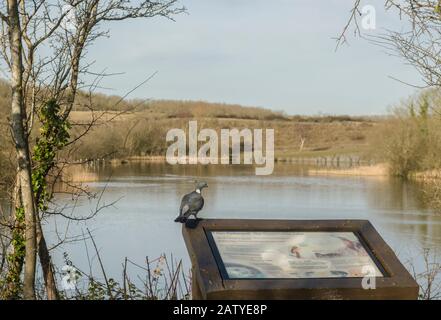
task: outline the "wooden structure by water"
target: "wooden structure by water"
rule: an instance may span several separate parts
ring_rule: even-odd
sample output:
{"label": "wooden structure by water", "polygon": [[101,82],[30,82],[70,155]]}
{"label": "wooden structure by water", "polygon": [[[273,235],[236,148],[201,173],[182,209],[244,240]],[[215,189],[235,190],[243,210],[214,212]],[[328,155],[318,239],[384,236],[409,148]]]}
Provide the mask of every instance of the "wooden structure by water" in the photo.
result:
{"label": "wooden structure by water", "polygon": [[[258,220],[210,219],[201,221],[196,228],[190,229],[183,226],[183,234],[192,264],[192,299],[348,299],[417,299],[419,286],[397,258],[395,254],[369,222],[365,220]],[[225,256],[218,235],[221,234],[224,241],[237,233],[253,235],[261,239],[265,232],[280,238],[286,231],[296,236],[303,234],[310,235],[315,232],[335,238],[341,238],[347,250],[367,253],[379,272],[370,282],[375,280],[375,286],[366,288],[366,278],[359,276],[343,277],[285,277],[281,278],[267,277],[256,271],[259,267],[259,256],[251,256],[252,241],[245,245],[237,244],[238,250],[236,257],[240,260],[250,259],[244,277],[230,276],[243,266],[234,265],[234,252],[224,260]],[[293,245],[290,253],[293,262],[309,263],[307,259],[301,259],[297,246]],[[339,235],[353,234],[359,241],[351,241]],[[319,257],[332,257],[336,254],[325,250]],[[265,259],[278,259],[274,256],[270,256],[267,251]],[[304,247],[308,247],[308,241],[304,239]],[[248,246],[251,250],[242,250]],[[312,264],[310,272],[314,272]]]}

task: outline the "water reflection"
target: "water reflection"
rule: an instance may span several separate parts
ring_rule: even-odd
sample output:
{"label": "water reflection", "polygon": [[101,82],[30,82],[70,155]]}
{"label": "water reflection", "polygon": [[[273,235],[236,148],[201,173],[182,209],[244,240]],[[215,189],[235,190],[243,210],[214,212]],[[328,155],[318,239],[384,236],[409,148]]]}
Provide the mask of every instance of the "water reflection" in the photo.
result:
{"label": "water reflection", "polygon": [[[45,228],[49,233],[49,242],[53,245],[58,242],[57,232],[64,233],[67,229],[70,236],[81,235],[87,227],[92,230],[109,273],[118,278],[121,271],[121,264],[126,256],[139,263],[143,263],[145,256],[156,257],[163,253],[172,253],[177,258],[183,258],[188,268],[189,262],[181,234],[180,225],[173,222],[178,210],[181,197],[193,188],[195,179],[204,179],[210,187],[203,192],[207,204],[199,216],[209,218],[321,219],[349,218],[370,220],[380,233],[399,255],[403,261],[415,254],[418,248],[427,246],[441,248],[441,217],[428,209],[425,205],[420,186],[414,183],[398,179],[381,177],[353,177],[308,175],[308,166],[277,164],[272,176],[255,176],[253,168],[245,166],[172,166],[159,163],[130,163],[122,165],[103,165],[78,168],[75,173],[79,177],[86,177],[90,182],[85,183],[91,192],[100,192],[105,188],[100,204],[106,205],[120,199],[114,206],[106,208],[90,221],[68,221],[58,216],[51,216],[46,222]],[[80,241],[66,244],[53,250],[55,262],[62,263],[62,255],[65,250],[74,262],[87,270],[86,243]],[[76,207],[73,213],[75,217],[88,216],[97,206],[97,199],[82,199],[76,204],[68,194],[59,194],[56,200],[60,206]]]}

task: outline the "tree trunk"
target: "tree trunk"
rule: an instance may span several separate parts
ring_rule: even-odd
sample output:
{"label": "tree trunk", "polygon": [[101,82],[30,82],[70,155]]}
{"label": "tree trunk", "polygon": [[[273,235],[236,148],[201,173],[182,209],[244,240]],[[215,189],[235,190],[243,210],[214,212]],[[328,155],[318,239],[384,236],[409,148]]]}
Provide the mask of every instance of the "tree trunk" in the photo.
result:
{"label": "tree trunk", "polygon": [[36,229],[38,245],[38,250],[40,262],[42,268],[46,291],[48,300],[58,300],[58,293],[56,285],[55,276],[51,259],[44,236],[39,217],[37,216]]}
{"label": "tree trunk", "polygon": [[22,47],[22,42],[18,7],[17,0],[7,0],[9,21],[8,22],[11,60],[11,84],[12,88],[11,115],[11,120],[12,134],[15,144],[18,166],[18,174],[20,182],[21,192],[21,198],[25,215],[25,259],[24,274],[23,293],[25,299],[35,299],[35,286],[36,252],[35,205],[32,185],[29,147],[25,127],[26,114],[23,102],[23,91],[22,84],[23,80]]}
{"label": "tree trunk", "polygon": [[299,151],[302,151],[303,149],[306,138],[301,137],[301,139],[300,137],[301,141]]}
{"label": "tree trunk", "polygon": [[17,173],[11,201],[11,224],[12,228],[11,235],[13,240],[11,244],[10,250],[8,253],[9,265],[8,272],[5,278],[7,282],[7,289],[4,293],[3,298],[8,299],[17,299],[19,298],[21,282],[21,274],[23,269],[24,259],[24,233],[23,235],[24,227],[24,222],[20,208],[22,207],[20,193],[21,193],[20,186],[20,178]]}

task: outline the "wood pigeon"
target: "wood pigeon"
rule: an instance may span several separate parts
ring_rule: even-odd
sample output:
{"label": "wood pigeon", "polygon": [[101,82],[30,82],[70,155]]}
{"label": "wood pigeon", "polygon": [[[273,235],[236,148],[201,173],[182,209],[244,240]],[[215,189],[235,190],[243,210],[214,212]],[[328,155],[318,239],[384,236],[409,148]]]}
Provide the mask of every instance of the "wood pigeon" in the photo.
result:
{"label": "wood pigeon", "polygon": [[179,216],[174,220],[175,222],[186,223],[190,216],[194,216],[197,221],[197,215],[199,211],[203,208],[204,204],[204,199],[201,194],[202,189],[208,187],[207,182],[200,182],[196,184],[196,188],[194,191],[183,196],[181,203]]}

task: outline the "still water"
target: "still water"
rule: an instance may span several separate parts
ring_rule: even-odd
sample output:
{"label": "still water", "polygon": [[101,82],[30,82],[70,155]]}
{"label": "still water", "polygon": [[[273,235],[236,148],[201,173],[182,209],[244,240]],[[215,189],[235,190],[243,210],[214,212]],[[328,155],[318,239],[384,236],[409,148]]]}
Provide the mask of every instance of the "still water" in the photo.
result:
{"label": "still water", "polygon": [[309,174],[307,167],[289,164],[277,164],[272,176],[254,176],[254,168],[242,166],[173,166],[156,163],[130,163],[116,166],[104,165],[78,168],[78,175],[87,176],[89,181],[82,184],[91,191],[99,194],[103,191],[101,198],[73,200],[70,194],[57,194],[56,202],[65,214],[78,218],[87,217],[99,207],[116,202],[112,206],[104,208],[94,218],[84,221],[69,221],[59,216],[50,216],[45,223],[49,241],[53,246],[60,240],[59,236],[67,233],[66,243],[53,249],[54,259],[57,265],[63,265],[63,253],[67,252],[71,261],[84,270],[88,270],[90,260],[93,269],[98,270],[97,260],[93,253],[90,242],[78,241],[69,242],[87,233],[87,227],[92,232],[107,272],[113,277],[120,278],[124,257],[143,265],[146,256],[154,259],[163,253],[172,254],[174,258],[183,260],[186,267],[191,267],[181,233],[181,225],[172,222],[178,213],[181,197],[193,189],[195,179],[205,180],[209,187],[203,191],[205,206],[199,216],[203,218],[303,219],[369,219],[404,264],[411,258],[417,266],[421,264],[421,247],[441,248],[441,215],[433,212],[425,207],[420,189],[417,184],[396,179],[383,177],[318,176]]}

